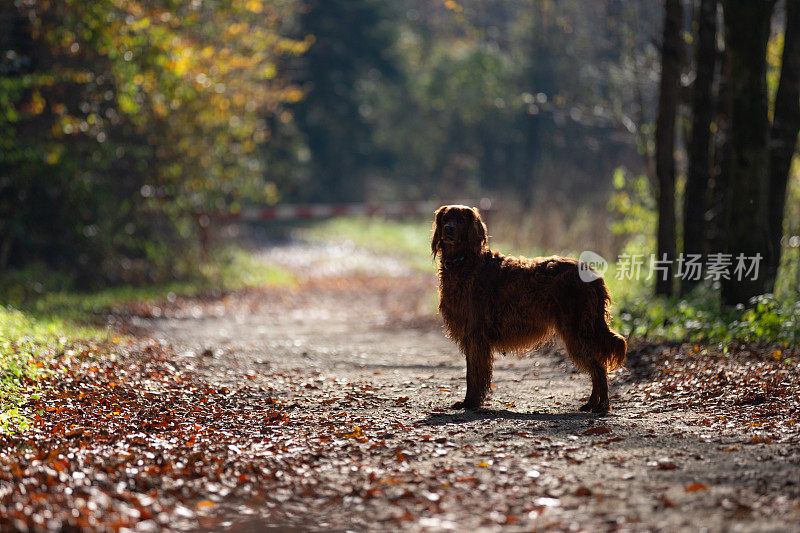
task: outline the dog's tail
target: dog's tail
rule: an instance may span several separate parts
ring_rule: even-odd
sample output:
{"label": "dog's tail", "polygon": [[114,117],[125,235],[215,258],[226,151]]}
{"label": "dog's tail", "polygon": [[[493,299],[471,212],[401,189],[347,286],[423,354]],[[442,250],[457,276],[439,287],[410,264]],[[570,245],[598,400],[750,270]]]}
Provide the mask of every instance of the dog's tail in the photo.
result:
{"label": "dog's tail", "polygon": [[610,372],[622,367],[626,360],[627,344],[625,338],[609,328],[608,328],[604,345],[603,355],[605,358],[606,371]]}
{"label": "dog's tail", "polygon": [[597,294],[598,307],[596,316],[597,318],[596,330],[599,337],[599,348],[600,356],[609,372],[620,368],[624,365],[626,358],[627,344],[625,338],[609,327],[608,323],[611,317],[610,308],[612,303],[610,294],[606,285],[602,278],[591,282]]}

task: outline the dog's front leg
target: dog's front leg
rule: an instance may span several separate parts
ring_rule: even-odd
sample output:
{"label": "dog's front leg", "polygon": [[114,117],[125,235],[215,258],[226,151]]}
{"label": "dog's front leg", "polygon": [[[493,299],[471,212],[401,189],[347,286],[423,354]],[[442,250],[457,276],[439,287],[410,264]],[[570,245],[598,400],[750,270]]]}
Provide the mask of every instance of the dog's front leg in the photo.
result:
{"label": "dog's front leg", "polygon": [[467,389],[464,401],[455,403],[451,408],[458,409],[464,408],[469,409],[475,409],[479,408],[485,399],[490,389],[492,374],[492,353],[488,344],[482,341],[467,341],[464,346],[465,350],[467,367]]}

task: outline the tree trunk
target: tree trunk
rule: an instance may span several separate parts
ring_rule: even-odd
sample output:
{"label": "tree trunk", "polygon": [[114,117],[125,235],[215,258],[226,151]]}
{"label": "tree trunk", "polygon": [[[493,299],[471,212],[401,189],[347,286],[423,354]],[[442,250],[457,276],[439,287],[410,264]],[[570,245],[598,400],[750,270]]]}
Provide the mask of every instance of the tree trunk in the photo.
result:
{"label": "tree trunk", "polygon": [[716,131],[713,140],[713,160],[709,188],[711,219],[708,225],[708,253],[724,253],[726,249],[727,215],[728,199],[728,185],[730,162],[730,120],[732,104],[731,97],[730,62],[726,49],[717,50],[717,62],[719,66],[717,91],[713,122],[716,127]]}
{"label": "tree trunk", "polygon": [[[693,115],[689,153],[689,165],[684,196],[684,216],[683,225],[685,254],[703,254],[707,252],[706,241],[706,224],[705,215],[709,208],[710,146],[710,130],[713,108],[713,85],[717,54],[716,46],[717,0],[701,0],[696,17],[698,25],[697,44],[695,56],[696,76],[692,91],[692,111]],[[691,290],[699,281],[689,279],[681,279],[681,293],[684,294]]]}
{"label": "tree trunk", "polygon": [[731,112],[729,189],[727,235],[727,249],[735,266],[738,256],[742,256],[749,262],[760,261],[758,276],[754,280],[752,274],[738,279],[731,268],[730,279],[723,279],[722,294],[724,302],[728,304],[748,303],[750,298],[767,290],[766,277],[763,272],[764,261],[769,255],[767,212],[769,153],[769,129],[766,75],[766,52],[774,1],[724,0],[725,37],[730,59],[732,108]]}
{"label": "tree trunk", "polygon": [[767,263],[766,272],[769,289],[773,290],[781,256],[781,243],[787,186],[792,159],[795,152],[800,124],[800,0],[786,0],[786,23],[780,80],[775,101],[773,121],[770,134],[770,158],[769,175],[768,214],[770,254]]}
{"label": "tree trunk", "polygon": [[658,184],[658,199],[657,260],[668,260],[666,273],[658,272],[656,280],[656,294],[671,295],[673,283],[672,262],[675,258],[676,250],[675,175],[675,125],[678,100],[681,57],[682,0],[666,0],[661,56],[661,77],[659,91],[659,106],[655,132],[656,154],[656,176]]}

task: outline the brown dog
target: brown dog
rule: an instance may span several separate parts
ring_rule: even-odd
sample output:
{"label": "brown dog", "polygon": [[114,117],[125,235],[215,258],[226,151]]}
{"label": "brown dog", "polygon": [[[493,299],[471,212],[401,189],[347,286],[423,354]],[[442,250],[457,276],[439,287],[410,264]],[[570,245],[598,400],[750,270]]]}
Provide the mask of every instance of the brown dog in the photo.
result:
{"label": "brown dog", "polygon": [[451,407],[474,409],[480,407],[491,385],[493,352],[524,350],[558,334],[563,341],[571,359],[582,370],[590,374],[592,381],[591,397],[581,410],[605,413],[609,411],[607,372],[621,367],[625,361],[626,340],[607,325],[611,298],[607,286],[599,276],[587,283],[580,278],[578,260],[556,256],[541,258],[508,257],[488,249],[486,228],[477,209],[459,205],[442,206],[436,211],[431,245],[434,258],[441,253],[439,269],[439,308],[450,336],[466,356],[467,370],[467,389],[465,399]]}

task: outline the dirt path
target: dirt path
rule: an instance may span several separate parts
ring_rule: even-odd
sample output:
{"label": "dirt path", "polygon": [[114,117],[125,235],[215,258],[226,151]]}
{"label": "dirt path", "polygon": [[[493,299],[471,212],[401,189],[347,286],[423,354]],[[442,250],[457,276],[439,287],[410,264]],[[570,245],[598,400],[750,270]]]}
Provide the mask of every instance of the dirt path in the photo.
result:
{"label": "dirt path", "polygon": [[[682,347],[633,345],[630,370],[617,373],[612,382],[612,415],[600,417],[576,411],[590,389],[587,377],[577,374],[558,347],[539,351],[527,357],[497,357],[493,393],[487,408],[473,413],[443,409],[464,396],[464,362],[453,344],[443,336],[435,316],[435,276],[413,272],[397,261],[334,245],[285,244],[260,253],[268,260],[296,271],[301,280],[299,289],[251,292],[218,302],[178,307],[165,317],[134,319],[134,325],[177,349],[176,366],[234,390],[246,384],[252,394],[272,397],[281,408],[274,424],[266,420],[261,434],[271,435],[263,451],[273,471],[263,500],[245,507],[216,526],[257,530],[265,526],[334,529],[529,530],[800,531],[800,458],[797,425],[791,421],[774,431],[738,418],[748,407],[697,408],[690,394],[685,406],[663,387],[647,382],[654,369],[645,354],[679,353]],[[330,430],[318,437],[296,432],[314,422]]]}

